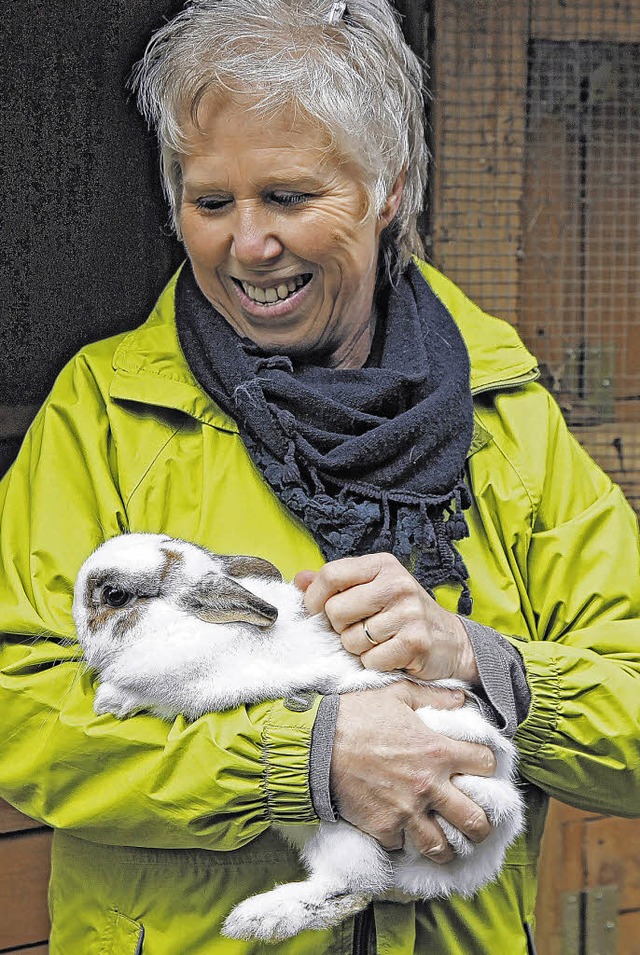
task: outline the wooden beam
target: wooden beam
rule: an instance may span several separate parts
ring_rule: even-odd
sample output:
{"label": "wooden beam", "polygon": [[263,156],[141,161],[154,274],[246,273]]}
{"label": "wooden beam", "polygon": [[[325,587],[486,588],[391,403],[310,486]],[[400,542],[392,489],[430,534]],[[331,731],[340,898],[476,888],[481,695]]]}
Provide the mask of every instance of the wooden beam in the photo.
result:
{"label": "wooden beam", "polygon": [[435,265],[443,270],[485,309],[517,323],[518,281],[520,246],[520,204],[522,192],[527,66],[528,4],[518,0],[435,0],[435,32],[431,57],[434,95],[433,116],[434,148],[431,256]]}
{"label": "wooden beam", "polygon": [[531,34],[533,38],[561,41],[583,41],[640,43],[640,6],[636,0],[619,0],[615,3],[595,3],[591,0],[533,0],[531,7]]}

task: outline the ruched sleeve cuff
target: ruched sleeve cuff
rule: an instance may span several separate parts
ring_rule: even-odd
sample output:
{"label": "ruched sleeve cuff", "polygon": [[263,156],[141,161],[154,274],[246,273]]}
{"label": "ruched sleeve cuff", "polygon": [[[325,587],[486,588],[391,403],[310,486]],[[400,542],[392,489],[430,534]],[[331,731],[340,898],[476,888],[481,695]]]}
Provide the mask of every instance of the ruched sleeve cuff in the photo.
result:
{"label": "ruched sleeve cuff", "polygon": [[263,735],[263,759],[265,766],[264,781],[268,813],[271,821],[281,824],[296,824],[314,822],[318,820],[311,797],[309,774],[309,762],[313,727],[322,697],[314,693],[299,693],[290,698],[274,702],[264,726]]}
{"label": "ruched sleeve cuff", "polygon": [[532,642],[522,649],[526,653],[528,678],[533,692],[530,710],[525,721],[518,728],[515,741],[518,749],[536,761],[543,759],[544,748],[555,739],[562,707],[561,698],[561,675],[555,647],[543,642]]}

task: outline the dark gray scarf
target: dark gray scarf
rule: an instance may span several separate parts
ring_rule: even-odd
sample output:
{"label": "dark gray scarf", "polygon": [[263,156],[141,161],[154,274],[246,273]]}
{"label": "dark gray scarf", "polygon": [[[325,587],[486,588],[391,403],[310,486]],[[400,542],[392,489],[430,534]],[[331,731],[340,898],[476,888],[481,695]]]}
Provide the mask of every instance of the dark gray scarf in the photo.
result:
{"label": "dark gray scarf", "polygon": [[449,579],[462,585],[458,612],[471,613],[466,567],[453,543],[469,534],[462,510],[471,504],[462,476],[474,429],[467,349],[455,322],[413,264],[379,300],[378,360],[360,369],[336,369],[300,363],[284,355],[264,355],[252,341],[240,337],[202,294],[187,262],[179,277],[176,290],[176,322],[181,347],[194,376],[221,408],[235,420],[252,459],[283,504],[312,532],[326,559],[391,550],[428,590]]}

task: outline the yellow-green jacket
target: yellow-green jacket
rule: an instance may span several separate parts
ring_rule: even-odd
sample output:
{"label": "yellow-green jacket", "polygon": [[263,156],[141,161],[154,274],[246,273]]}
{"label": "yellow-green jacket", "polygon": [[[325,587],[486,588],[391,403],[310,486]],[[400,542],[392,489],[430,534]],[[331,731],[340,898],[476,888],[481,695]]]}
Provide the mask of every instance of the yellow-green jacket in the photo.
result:
{"label": "yellow-green jacket", "polygon": [[[221,939],[217,929],[236,901],[300,875],[294,855],[270,829],[271,823],[315,822],[307,781],[310,737],[318,700],[302,713],[276,701],[172,725],[144,714],[122,721],[92,714],[93,677],[78,662],[70,610],[74,576],[95,545],[125,529],[168,533],[201,543],[216,551],[261,554],[287,574],[322,564],[321,554],[304,528],[284,510],[249,460],[234,423],[198,388],[178,348],[174,325],[172,281],[145,326],[86,348],[64,370],[29,433],[17,461],[0,486],[0,795],[55,828],[51,901],[54,921],[50,955],[192,955],[270,952],[280,955],[351,955],[353,924],[268,947]],[[619,492],[571,438],[552,399],[535,381],[535,362],[509,326],[485,315],[440,274],[425,266],[423,273],[457,320],[470,351],[477,425],[467,467],[475,504],[469,514],[471,537],[459,545],[470,573],[475,619],[513,637],[523,657],[533,698],[530,714],[516,734],[529,810],[527,832],[512,849],[500,879],[472,900],[375,906],[379,953],[527,955],[525,923],[533,924],[536,860],[548,793],[587,809],[623,815],[640,814],[640,580],[636,519]],[[455,609],[459,589],[445,586],[436,595],[448,609]]]}

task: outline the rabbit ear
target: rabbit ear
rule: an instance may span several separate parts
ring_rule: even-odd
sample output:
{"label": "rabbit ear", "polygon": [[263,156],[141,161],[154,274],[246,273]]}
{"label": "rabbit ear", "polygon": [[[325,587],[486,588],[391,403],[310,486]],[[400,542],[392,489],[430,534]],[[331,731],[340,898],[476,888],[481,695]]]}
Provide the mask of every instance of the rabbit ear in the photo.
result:
{"label": "rabbit ear", "polygon": [[233,577],[260,577],[282,581],[282,576],[279,570],[271,563],[265,559],[253,556],[235,555],[223,555],[219,557],[222,561],[226,573]]}
{"label": "rabbit ear", "polygon": [[181,595],[181,603],[186,610],[208,623],[246,622],[261,627],[269,627],[277,620],[278,612],[276,608],[248,590],[234,580],[218,574],[208,574],[192,588]]}

